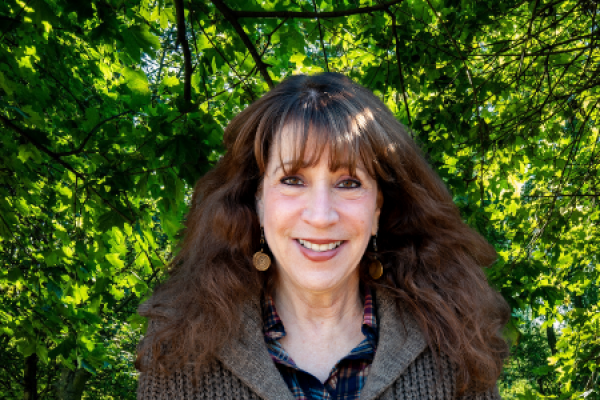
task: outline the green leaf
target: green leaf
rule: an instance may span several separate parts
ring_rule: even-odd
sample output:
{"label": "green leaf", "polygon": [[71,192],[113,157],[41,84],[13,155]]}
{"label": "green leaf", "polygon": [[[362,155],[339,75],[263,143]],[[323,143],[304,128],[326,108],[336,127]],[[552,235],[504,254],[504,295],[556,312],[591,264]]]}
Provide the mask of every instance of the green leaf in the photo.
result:
{"label": "green leaf", "polygon": [[17,343],[17,348],[20,353],[22,353],[23,357],[27,357],[35,353],[37,344],[37,341],[34,339],[28,339],[22,338],[24,339],[20,339]]}
{"label": "green leaf", "polygon": [[133,59],[139,63],[141,60],[141,53],[143,52],[150,55],[154,55],[154,50],[160,47],[160,41],[155,35],[151,33],[149,28],[145,25],[141,24],[135,24],[127,27],[121,32],[121,36],[125,44],[128,53]]}
{"label": "green leaf", "polygon": [[123,75],[125,78],[127,85],[130,89],[135,95],[145,96],[149,93],[149,89],[148,82],[147,78],[144,72],[140,70],[134,70],[130,68],[123,69]]}
{"label": "green leaf", "polygon": [[7,279],[9,282],[13,282],[13,283],[23,278],[23,275],[21,270],[17,267],[12,267],[9,271],[7,275]]}
{"label": "green leaf", "polygon": [[109,231],[113,227],[122,228],[125,222],[126,222],[121,215],[121,214],[115,211],[109,211],[99,217],[97,223],[97,227],[99,231],[104,232]]}
{"label": "green leaf", "polygon": [[111,254],[106,254],[105,257],[109,262],[109,263],[115,267],[119,270],[123,269],[125,266],[123,262],[119,257],[120,255],[117,253],[109,253]]}
{"label": "green leaf", "polygon": [[76,346],[75,340],[71,337],[67,337],[67,338],[61,341],[58,345],[48,352],[48,359],[52,360],[56,359],[59,355],[66,359],[67,359]]}

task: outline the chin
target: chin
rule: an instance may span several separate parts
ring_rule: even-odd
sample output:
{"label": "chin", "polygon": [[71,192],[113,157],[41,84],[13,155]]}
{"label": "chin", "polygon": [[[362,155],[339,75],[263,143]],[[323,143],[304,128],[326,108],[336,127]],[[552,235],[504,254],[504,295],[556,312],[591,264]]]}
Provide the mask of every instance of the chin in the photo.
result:
{"label": "chin", "polygon": [[297,286],[309,291],[322,292],[345,286],[350,286],[359,282],[358,273],[356,273],[356,279],[351,275],[342,275],[332,274],[331,271],[325,271],[322,270],[307,272],[299,276],[295,276],[292,278]]}

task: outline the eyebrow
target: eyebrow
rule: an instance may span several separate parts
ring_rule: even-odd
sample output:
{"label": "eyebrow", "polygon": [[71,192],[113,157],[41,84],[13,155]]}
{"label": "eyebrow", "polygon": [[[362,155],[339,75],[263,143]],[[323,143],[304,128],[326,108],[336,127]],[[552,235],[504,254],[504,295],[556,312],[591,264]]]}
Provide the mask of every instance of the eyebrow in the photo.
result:
{"label": "eyebrow", "polygon": [[[286,165],[292,165],[296,163],[293,161],[284,161],[286,162],[281,163],[277,166],[273,172],[273,174],[276,174],[278,170],[285,166]],[[304,162],[301,168],[305,168],[307,167],[309,163],[308,162]]]}
{"label": "eyebrow", "polygon": [[[278,170],[287,165],[291,165],[295,164],[295,162],[290,160],[291,161],[284,161],[284,162],[280,164],[274,169],[273,174],[276,174]],[[355,170],[360,171],[364,174],[369,175],[366,169],[359,165],[355,165]],[[345,169],[350,170],[350,164],[346,163],[341,163],[338,169]],[[309,162],[304,162],[301,167],[301,168],[305,168],[309,166]]]}

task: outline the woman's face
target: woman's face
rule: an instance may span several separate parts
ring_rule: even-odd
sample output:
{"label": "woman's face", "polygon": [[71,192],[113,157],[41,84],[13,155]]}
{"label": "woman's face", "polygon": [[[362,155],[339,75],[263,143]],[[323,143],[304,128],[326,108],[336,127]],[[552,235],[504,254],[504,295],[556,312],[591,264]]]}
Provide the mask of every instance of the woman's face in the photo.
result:
{"label": "woman's face", "polygon": [[260,221],[265,233],[266,241],[275,259],[275,265],[278,270],[278,284],[292,285],[301,290],[319,292],[340,288],[358,282],[358,266],[372,235],[376,234],[381,203],[378,199],[378,188],[376,182],[360,164],[356,169],[356,176],[350,176],[348,169],[341,168],[332,172],[328,165],[328,149],[324,150],[319,161],[315,166],[302,168],[295,174],[286,176],[282,164],[291,163],[293,153],[292,140],[284,134],[281,140],[281,158],[276,150],[271,152],[262,185],[257,194],[257,203]]}

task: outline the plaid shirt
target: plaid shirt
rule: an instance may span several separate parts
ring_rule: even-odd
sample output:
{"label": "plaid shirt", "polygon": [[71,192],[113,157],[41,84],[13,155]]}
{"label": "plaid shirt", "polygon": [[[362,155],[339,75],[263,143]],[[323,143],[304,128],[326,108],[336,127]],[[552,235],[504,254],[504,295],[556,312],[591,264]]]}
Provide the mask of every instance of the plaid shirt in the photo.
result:
{"label": "plaid shirt", "polygon": [[293,360],[279,342],[286,334],[283,324],[277,313],[272,296],[266,295],[263,304],[263,312],[264,336],[270,355],[296,400],[357,400],[366,381],[377,346],[377,324],[372,293],[369,288],[365,288],[363,325],[361,329],[365,339],[336,364],[331,371],[327,380],[323,383],[311,374],[297,367]]}

